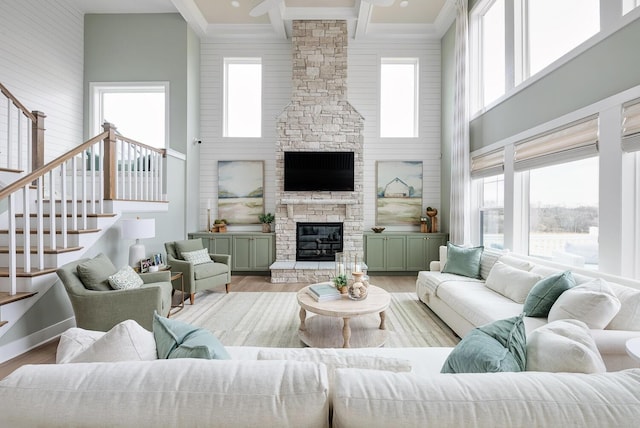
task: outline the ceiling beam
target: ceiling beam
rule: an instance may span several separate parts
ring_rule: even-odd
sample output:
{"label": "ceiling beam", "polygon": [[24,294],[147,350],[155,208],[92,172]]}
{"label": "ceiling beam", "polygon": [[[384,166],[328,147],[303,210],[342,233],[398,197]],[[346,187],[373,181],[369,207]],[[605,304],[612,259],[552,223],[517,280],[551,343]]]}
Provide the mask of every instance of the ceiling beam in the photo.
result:
{"label": "ceiling beam", "polygon": [[204,16],[196,4],[194,0],[171,0],[171,1],[183,18],[200,37],[206,36],[208,23]]}
{"label": "ceiling beam", "polygon": [[354,39],[360,39],[366,36],[368,26],[370,21],[373,8],[372,4],[365,1],[359,0],[358,11],[358,15],[356,24],[356,28],[354,32]]}
{"label": "ceiling beam", "polygon": [[268,12],[270,22],[278,38],[287,39],[287,33],[285,27],[285,23],[283,17],[285,10],[285,5],[284,0],[281,0],[276,7],[271,8]]}

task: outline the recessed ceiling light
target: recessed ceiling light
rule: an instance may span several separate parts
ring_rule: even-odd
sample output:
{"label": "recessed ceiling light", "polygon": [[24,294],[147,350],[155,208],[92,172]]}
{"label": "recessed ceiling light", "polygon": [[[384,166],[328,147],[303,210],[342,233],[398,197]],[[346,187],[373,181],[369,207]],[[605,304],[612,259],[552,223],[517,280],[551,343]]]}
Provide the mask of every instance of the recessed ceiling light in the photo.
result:
{"label": "recessed ceiling light", "polygon": [[408,0],[402,0],[399,5],[401,6],[399,7],[403,7],[403,8],[408,6],[409,2]]}
{"label": "recessed ceiling light", "polygon": [[236,8],[240,7],[240,2],[237,0],[232,0],[231,3],[232,6]]}

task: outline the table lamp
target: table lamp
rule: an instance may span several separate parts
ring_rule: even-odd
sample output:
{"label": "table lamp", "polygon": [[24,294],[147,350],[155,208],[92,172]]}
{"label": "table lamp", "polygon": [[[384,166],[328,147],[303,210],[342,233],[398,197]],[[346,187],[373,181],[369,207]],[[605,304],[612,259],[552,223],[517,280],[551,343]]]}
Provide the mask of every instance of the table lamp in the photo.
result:
{"label": "table lamp", "polygon": [[145,258],[145,247],[140,241],[140,239],[151,238],[155,237],[155,218],[145,219],[135,218],[137,219],[122,219],[122,236],[126,239],[135,239],[136,242],[130,246],[129,253],[129,264],[131,267],[135,267],[139,265],[141,259]]}

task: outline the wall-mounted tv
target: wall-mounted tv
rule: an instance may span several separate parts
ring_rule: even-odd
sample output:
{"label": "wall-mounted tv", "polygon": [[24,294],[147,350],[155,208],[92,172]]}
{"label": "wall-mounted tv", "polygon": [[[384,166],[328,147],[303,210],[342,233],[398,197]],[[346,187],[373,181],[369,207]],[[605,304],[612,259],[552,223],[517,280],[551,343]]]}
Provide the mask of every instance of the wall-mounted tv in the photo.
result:
{"label": "wall-mounted tv", "polygon": [[284,191],[354,191],[354,152],[347,152],[289,151],[284,153]]}

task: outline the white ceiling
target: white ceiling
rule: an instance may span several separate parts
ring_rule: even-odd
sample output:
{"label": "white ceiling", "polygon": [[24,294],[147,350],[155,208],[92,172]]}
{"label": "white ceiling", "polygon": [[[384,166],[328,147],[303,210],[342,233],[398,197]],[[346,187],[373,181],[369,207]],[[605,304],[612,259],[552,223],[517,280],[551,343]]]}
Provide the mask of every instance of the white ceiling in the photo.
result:
{"label": "white ceiling", "polygon": [[391,6],[374,6],[366,0],[264,0],[271,5],[267,13],[256,17],[250,16],[249,12],[260,0],[237,0],[239,7],[234,7],[231,0],[72,0],[83,13],[180,13],[198,34],[204,37],[228,34],[259,34],[264,36],[271,35],[284,38],[290,33],[291,21],[295,19],[348,19],[350,33],[355,38],[407,36],[440,38],[452,23],[454,16],[453,0],[407,0],[408,4],[404,7],[400,6],[402,0],[394,0]]}

